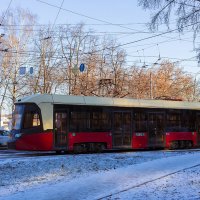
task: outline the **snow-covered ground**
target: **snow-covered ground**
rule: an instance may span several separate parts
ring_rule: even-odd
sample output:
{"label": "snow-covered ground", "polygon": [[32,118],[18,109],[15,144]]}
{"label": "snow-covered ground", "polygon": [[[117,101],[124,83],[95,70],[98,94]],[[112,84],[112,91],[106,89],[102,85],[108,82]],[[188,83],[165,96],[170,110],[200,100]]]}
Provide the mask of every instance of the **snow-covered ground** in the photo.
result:
{"label": "snow-covered ground", "polygon": [[35,199],[42,200],[47,199],[51,200],[68,199],[96,199],[100,198],[107,199],[168,199],[200,199],[200,152],[190,151],[191,152],[182,151],[178,152],[156,151],[149,151],[147,152],[134,152],[114,153],[92,154],[70,155],[39,157],[23,158],[13,158],[0,160],[0,199],[8,200]]}

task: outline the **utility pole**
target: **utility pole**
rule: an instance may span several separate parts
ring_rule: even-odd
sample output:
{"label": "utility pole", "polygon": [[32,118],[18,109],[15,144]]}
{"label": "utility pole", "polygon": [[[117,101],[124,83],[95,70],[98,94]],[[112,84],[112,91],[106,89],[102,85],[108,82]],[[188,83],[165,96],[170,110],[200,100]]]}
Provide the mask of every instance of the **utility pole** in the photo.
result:
{"label": "utility pole", "polygon": [[153,63],[152,67],[150,69],[150,99],[153,99],[153,80],[152,75],[153,77],[152,71],[153,67],[159,64],[158,63],[157,61],[161,60],[160,59],[160,58],[154,63]]}
{"label": "utility pole", "polygon": [[152,77],[152,73],[150,68],[150,99],[153,99],[153,90]]}

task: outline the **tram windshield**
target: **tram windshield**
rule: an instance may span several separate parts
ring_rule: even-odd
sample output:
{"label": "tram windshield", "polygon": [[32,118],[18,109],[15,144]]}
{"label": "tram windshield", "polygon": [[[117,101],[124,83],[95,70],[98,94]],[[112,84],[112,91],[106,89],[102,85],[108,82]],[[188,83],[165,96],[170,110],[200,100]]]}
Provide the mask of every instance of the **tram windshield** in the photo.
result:
{"label": "tram windshield", "polygon": [[21,124],[24,110],[24,105],[15,105],[15,109],[13,115],[13,129],[15,130],[19,130],[21,128]]}

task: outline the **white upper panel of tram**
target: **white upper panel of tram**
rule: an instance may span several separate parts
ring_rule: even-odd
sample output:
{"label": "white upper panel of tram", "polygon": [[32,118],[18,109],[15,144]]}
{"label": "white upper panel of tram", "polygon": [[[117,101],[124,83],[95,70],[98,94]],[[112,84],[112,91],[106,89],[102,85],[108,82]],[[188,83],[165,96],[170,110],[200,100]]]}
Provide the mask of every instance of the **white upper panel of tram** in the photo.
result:
{"label": "white upper panel of tram", "polygon": [[60,95],[52,94],[54,95],[48,94],[35,94],[18,100],[16,103],[34,103],[38,105],[42,103],[60,104],[73,105],[82,105],[101,106],[105,106],[124,107],[128,107],[149,108],[154,108],[183,109],[200,110],[200,102],[175,101],[161,100],[151,100],[124,98],[112,98],[104,97],[84,96]]}

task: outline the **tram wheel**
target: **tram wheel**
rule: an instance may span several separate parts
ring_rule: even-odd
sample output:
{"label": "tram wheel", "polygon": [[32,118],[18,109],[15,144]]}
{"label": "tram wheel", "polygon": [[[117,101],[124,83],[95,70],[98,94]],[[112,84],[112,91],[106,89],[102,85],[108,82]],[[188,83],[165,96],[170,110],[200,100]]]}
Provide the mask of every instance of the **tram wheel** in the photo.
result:
{"label": "tram wheel", "polygon": [[184,149],[187,148],[187,142],[183,140],[179,141],[179,147],[180,149]]}
{"label": "tram wheel", "polygon": [[170,144],[170,145],[169,149],[174,150],[174,149],[178,149],[179,146],[178,141],[172,141]]}
{"label": "tram wheel", "polygon": [[106,149],[105,144],[99,143],[96,145],[95,152],[100,153],[104,151]]}
{"label": "tram wheel", "polygon": [[75,146],[74,144],[74,150],[73,148],[74,153],[82,153],[83,151],[83,149],[81,145],[80,144],[76,144]]}
{"label": "tram wheel", "polygon": [[56,150],[56,154],[58,155],[62,154],[63,151],[61,150]]}
{"label": "tram wheel", "polygon": [[186,144],[186,148],[192,148],[193,146],[193,145],[192,141],[187,141]]}

